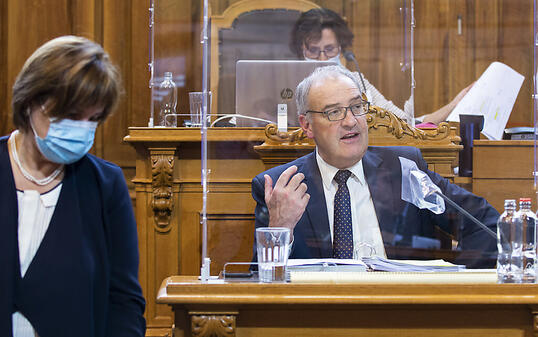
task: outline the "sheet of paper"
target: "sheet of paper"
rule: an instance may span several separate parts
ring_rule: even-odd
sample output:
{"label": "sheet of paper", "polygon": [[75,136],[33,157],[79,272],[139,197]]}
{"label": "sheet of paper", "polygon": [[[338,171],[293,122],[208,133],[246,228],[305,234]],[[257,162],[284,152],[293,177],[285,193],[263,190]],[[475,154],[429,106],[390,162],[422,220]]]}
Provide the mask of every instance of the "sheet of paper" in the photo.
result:
{"label": "sheet of paper", "polygon": [[520,74],[505,64],[498,62],[493,62],[484,72],[469,91],[452,111],[446,120],[459,122],[459,114],[484,115],[484,126],[482,133],[490,139],[497,140],[502,139],[502,135],[514,104],[522,84],[524,80],[524,76]]}
{"label": "sheet of paper", "polygon": [[287,265],[290,266],[294,266],[313,265],[318,264],[339,265],[359,265],[366,266],[364,262],[360,260],[354,259],[347,259],[325,258],[319,258],[317,259],[289,259]]}

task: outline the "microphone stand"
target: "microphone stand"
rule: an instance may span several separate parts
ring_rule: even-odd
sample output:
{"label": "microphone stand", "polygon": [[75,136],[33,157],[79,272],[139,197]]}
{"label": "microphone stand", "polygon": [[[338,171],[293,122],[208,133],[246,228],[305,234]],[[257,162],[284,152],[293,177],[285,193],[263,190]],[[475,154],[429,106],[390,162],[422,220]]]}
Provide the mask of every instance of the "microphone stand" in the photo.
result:
{"label": "microphone stand", "polygon": [[366,89],[364,81],[359,67],[358,62],[355,57],[352,51],[347,51],[343,54],[346,59],[346,60],[351,61],[353,62],[359,75],[364,91],[365,95],[366,93]]}
{"label": "microphone stand", "polygon": [[484,230],[491,236],[496,239],[497,239],[497,234],[465,210],[450,199],[440,192],[436,191],[432,192],[436,194],[442,198],[448,203],[455,208],[464,215]]}

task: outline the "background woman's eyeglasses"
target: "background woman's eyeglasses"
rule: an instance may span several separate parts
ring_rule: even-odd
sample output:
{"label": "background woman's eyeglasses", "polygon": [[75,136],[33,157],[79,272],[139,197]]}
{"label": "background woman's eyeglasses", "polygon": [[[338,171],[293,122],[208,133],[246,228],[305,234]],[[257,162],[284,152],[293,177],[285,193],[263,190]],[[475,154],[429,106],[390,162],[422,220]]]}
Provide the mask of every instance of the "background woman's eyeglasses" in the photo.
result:
{"label": "background woman's eyeglasses", "polygon": [[309,47],[305,48],[304,52],[304,56],[307,58],[312,59],[317,59],[320,57],[321,53],[324,53],[327,58],[331,58],[337,56],[340,52],[340,46],[328,45],[322,50],[318,47]]}

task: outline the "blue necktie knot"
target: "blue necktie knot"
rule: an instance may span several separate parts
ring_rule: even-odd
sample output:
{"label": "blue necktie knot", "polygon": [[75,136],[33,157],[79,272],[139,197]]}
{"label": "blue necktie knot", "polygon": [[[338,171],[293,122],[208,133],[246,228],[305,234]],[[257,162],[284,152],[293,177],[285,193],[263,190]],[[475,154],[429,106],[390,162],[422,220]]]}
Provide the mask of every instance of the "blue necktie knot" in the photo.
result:
{"label": "blue necktie knot", "polygon": [[351,176],[351,172],[348,170],[339,170],[336,174],[334,178],[334,179],[337,183],[339,186],[346,183],[350,176]]}

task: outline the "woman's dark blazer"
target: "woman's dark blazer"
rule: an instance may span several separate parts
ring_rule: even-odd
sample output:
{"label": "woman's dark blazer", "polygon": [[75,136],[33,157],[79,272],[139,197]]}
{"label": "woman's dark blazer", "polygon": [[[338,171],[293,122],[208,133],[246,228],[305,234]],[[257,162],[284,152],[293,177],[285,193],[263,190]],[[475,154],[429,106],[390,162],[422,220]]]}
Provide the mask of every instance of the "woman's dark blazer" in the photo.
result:
{"label": "woman's dark blazer", "polygon": [[66,165],[62,189],[48,229],[38,250],[25,275],[21,278],[18,247],[18,214],[17,197],[7,147],[7,137],[1,137],[0,143],[0,336],[12,336],[12,313],[18,310],[30,321],[40,337],[83,336],[145,336],[145,320],[143,316],[145,303],[138,280],[138,254],[137,231],[130,198],[121,169],[115,165],[88,154],[74,164]]}

